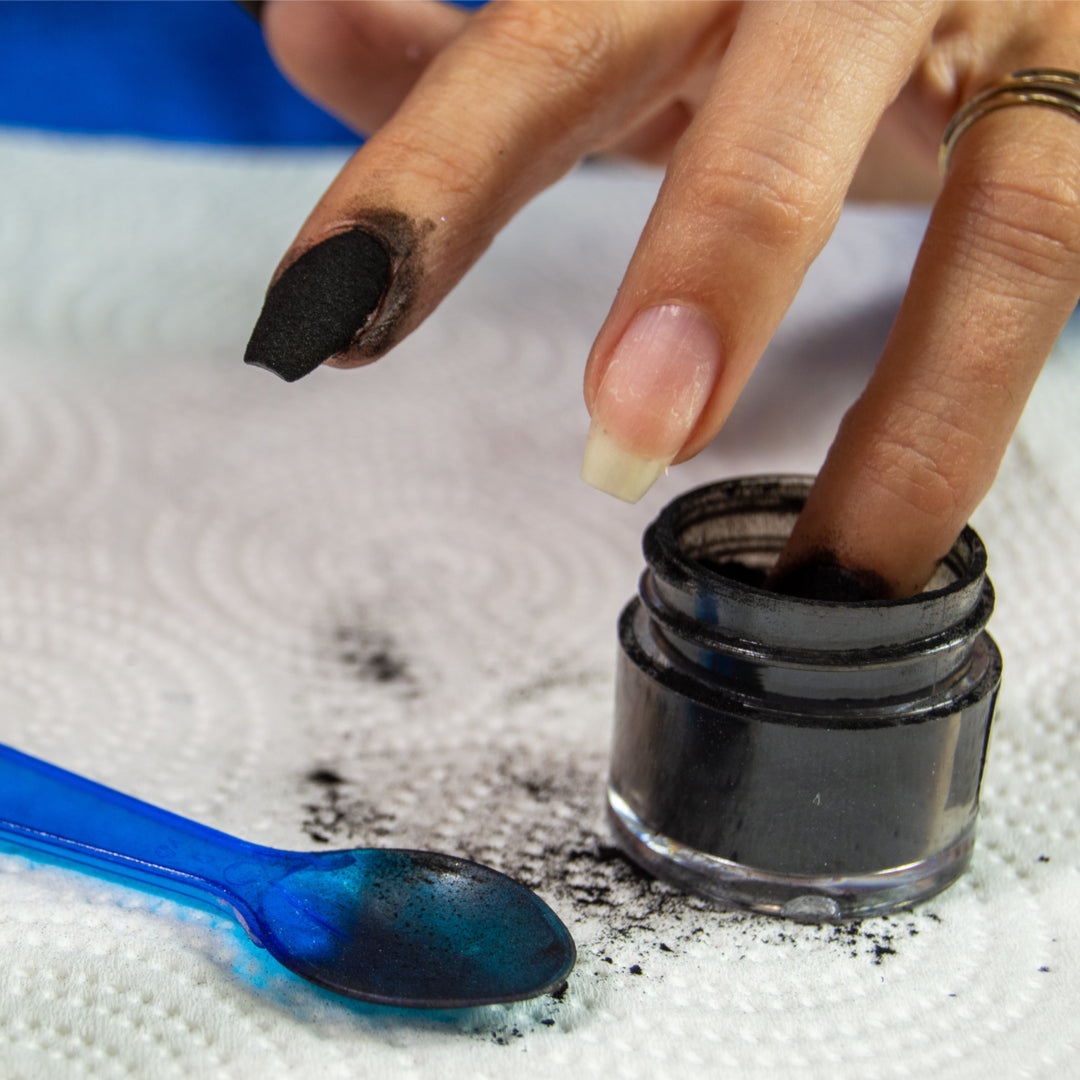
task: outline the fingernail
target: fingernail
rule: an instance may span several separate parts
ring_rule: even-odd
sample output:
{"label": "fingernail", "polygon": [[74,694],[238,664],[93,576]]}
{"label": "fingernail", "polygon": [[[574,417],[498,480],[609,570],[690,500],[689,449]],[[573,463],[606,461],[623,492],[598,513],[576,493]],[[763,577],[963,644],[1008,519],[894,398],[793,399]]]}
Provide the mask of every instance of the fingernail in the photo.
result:
{"label": "fingernail", "polygon": [[590,426],[581,474],[582,479],[589,485],[631,503],[636,503],[647,492],[668,466],[670,459],[651,459],[638,456],[621,447],[595,419]]}
{"label": "fingernail", "polygon": [[245,352],[244,362],[267,369],[291,383],[314,370],[329,358],[348,349],[358,332],[364,327],[378,307],[390,283],[391,259],[381,243],[365,231],[355,229],[334,235],[311,248],[285,270],[269,291]]}
{"label": "fingernail", "polygon": [[635,503],[644,495],[681,450],[710,397],[722,367],[720,343],[712,324],[696,309],[677,305],[664,305],[646,309],[634,318],[616,347],[596,394],[581,475],[586,483],[626,501]]}

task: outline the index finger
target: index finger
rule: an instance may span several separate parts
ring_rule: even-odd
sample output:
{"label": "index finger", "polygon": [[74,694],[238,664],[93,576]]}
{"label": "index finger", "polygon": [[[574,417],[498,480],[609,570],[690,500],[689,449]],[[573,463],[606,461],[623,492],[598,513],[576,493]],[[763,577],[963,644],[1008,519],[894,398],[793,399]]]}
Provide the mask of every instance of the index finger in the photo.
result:
{"label": "index finger", "polygon": [[565,173],[598,143],[632,126],[682,79],[705,38],[722,33],[729,5],[680,1],[660,4],[504,3],[480,11],[429,65],[392,118],[347,164],[313,211],[279,268],[244,359],[293,380],[327,361],[347,367],[376,358],[404,336],[432,310],[524,202]]}

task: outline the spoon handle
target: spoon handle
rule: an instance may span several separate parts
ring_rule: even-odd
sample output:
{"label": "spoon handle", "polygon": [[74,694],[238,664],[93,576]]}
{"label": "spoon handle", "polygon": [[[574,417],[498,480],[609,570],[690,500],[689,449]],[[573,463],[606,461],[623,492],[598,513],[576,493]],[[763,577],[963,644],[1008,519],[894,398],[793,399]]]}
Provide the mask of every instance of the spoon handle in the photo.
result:
{"label": "spoon handle", "polygon": [[275,863],[287,863],[289,854],[252,845],[106,787],[0,744],[0,835],[30,847],[85,864],[93,868],[206,899],[208,893],[235,911],[250,933],[255,923],[238,887],[251,882],[258,873],[271,880],[277,875]]}

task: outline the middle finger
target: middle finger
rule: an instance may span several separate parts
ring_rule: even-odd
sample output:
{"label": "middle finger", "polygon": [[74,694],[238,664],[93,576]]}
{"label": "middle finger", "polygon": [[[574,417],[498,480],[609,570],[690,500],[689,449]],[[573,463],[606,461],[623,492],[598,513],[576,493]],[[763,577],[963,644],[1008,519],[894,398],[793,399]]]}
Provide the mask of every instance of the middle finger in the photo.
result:
{"label": "middle finger", "polygon": [[859,159],[880,117],[910,75],[938,16],[937,4],[838,3],[746,5],[708,98],[674,153],[662,190],[618,295],[589,360],[584,393],[593,419],[583,472],[586,481],[632,502],[641,496],[670,463],[696,454],[718,431],[797,290],[808,267],[832,231]]}

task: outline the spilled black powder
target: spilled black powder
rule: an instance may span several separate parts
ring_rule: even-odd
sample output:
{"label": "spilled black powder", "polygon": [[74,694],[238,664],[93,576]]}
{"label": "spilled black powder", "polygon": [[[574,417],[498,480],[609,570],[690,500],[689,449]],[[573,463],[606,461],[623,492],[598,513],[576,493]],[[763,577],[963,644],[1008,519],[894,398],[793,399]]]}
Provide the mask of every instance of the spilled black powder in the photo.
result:
{"label": "spilled black powder", "polygon": [[374,633],[363,627],[340,626],[334,632],[337,660],[360,680],[382,683],[413,683],[413,679],[407,659],[397,651],[396,644],[390,634]]}
{"label": "spilled black powder", "polygon": [[343,624],[334,627],[330,634],[329,649],[336,663],[346,670],[357,682],[378,684],[399,689],[410,696],[418,691],[418,687],[409,658],[401,651],[395,637],[388,632],[370,627],[359,618],[355,623]]}
{"label": "spilled black powder", "polygon": [[[498,869],[537,891],[563,918],[578,944],[579,962],[570,984],[512,1014],[518,1033],[538,1035],[560,1023],[559,1015],[572,1016],[584,978],[598,986],[607,979],[635,986],[663,980],[685,954],[700,962],[703,948],[715,954],[717,964],[736,962],[763,948],[792,952],[823,950],[854,964],[883,969],[914,939],[941,921],[931,912],[908,913],[839,925],[803,925],[716,907],[707,900],[679,892],[644,873],[612,844],[603,815],[603,755],[579,754],[569,760],[539,757],[534,747],[526,753],[479,752],[468,776],[448,769],[430,788],[415,780],[416,796],[397,808],[375,795],[361,773],[380,774],[384,791],[409,785],[404,776],[431,775],[422,761],[400,764],[400,774],[388,775],[386,762],[332,766],[320,761],[301,775],[301,827],[318,846],[393,846],[429,848],[475,860]],[[494,1015],[467,1029],[469,1033],[504,1046],[519,1038]],[[472,808],[447,820],[447,809],[458,804]]]}
{"label": "spilled black powder", "polygon": [[323,768],[313,770],[308,774],[307,779],[313,783],[323,785],[335,786],[343,783],[344,781],[342,777],[332,770]]}
{"label": "spilled black powder", "polygon": [[[393,834],[394,815],[385,813],[360,799],[347,799],[343,791],[344,780],[333,770],[318,767],[305,776],[305,785],[310,792],[314,788],[314,797],[304,804],[305,817],[301,820],[301,828],[309,839],[320,845],[348,841],[348,846],[391,846],[381,842]],[[358,841],[361,836],[369,837],[364,842]]]}
{"label": "spilled black powder", "polygon": [[907,949],[931,947],[940,918],[930,910],[838,925],[807,926],[721,908],[657,881],[626,858],[612,840],[604,814],[608,749],[591,736],[581,745],[565,736],[582,713],[602,706],[610,691],[610,672],[584,668],[575,657],[545,670],[523,672],[517,685],[483,706],[497,709],[504,734],[494,739],[486,729],[448,733],[440,727],[438,674],[379,604],[357,602],[337,609],[316,635],[319,663],[310,669],[312,681],[298,705],[318,733],[320,752],[296,769],[297,822],[311,847],[322,849],[370,846],[428,849],[474,860],[504,872],[537,892],[567,924],[578,946],[578,964],[570,983],[535,1001],[485,1011],[462,1021],[461,1032],[497,1045],[527,1048],[529,1039],[570,1028],[607,993],[645,992],[677,972],[766,959],[768,955],[819,955],[883,978]]}

